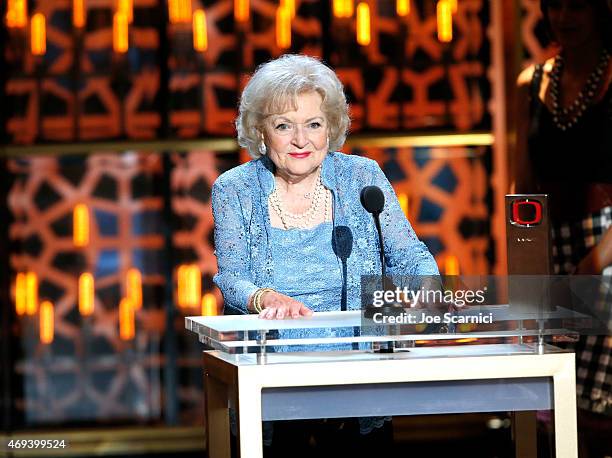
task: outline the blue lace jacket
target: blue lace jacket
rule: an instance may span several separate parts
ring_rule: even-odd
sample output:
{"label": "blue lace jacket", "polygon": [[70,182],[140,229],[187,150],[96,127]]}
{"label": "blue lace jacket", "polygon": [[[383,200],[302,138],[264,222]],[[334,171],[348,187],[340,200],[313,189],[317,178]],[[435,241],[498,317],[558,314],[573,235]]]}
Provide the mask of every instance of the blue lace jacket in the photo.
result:
{"label": "blue lace jacket", "polygon": [[[401,209],[397,198],[389,182],[376,162],[370,159],[331,151],[322,162],[322,183],[332,192],[334,237],[345,240],[333,240],[340,248],[348,239],[352,245],[340,249],[338,255],[345,256],[350,253],[346,262],[347,309],[360,309],[360,287],[362,275],[380,275],[381,269],[377,233],[372,216],[360,204],[360,192],[363,187],[373,185],[380,187],[385,195],[385,207],[380,217],[385,247],[387,275],[438,275],[437,265],[427,248],[417,237]],[[214,183],[212,191],[212,204],[215,223],[215,252],[218,263],[218,271],[213,280],[223,293],[227,313],[247,313],[248,299],[260,287],[273,287],[274,267],[270,242],[271,226],[268,209],[268,198],[274,187],[273,164],[266,156],[224,172]]]}

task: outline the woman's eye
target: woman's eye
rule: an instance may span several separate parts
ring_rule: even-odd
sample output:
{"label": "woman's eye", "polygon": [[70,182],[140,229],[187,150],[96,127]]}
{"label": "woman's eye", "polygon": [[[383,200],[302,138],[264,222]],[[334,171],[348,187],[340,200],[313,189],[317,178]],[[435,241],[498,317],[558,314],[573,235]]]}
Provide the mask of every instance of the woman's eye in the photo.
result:
{"label": "woman's eye", "polygon": [[280,123],[275,126],[276,131],[277,130],[286,130],[290,128],[289,124],[285,123]]}
{"label": "woman's eye", "polygon": [[313,122],[309,124],[309,128],[312,129],[318,129],[323,126],[322,125],[320,122]]}

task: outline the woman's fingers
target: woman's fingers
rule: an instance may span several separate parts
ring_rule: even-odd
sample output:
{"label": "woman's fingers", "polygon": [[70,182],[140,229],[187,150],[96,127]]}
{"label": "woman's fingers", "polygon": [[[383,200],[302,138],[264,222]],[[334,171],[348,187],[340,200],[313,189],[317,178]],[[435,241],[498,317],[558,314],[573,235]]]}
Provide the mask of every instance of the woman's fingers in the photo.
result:
{"label": "woman's fingers", "polygon": [[288,296],[274,292],[269,292],[264,295],[262,301],[264,309],[259,315],[260,318],[265,319],[279,319],[296,318],[300,316],[311,316],[313,312],[300,302],[293,299]]}

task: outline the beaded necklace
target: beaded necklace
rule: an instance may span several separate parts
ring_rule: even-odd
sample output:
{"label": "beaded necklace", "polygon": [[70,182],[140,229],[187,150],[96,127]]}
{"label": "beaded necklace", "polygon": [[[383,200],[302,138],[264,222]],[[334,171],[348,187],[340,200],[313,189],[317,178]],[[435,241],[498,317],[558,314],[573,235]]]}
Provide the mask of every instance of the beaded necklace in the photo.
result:
{"label": "beaded necklace", "polygon": [[605,47],[602,52],[598,63],[589,76],[585,84],[574,101],[569,107],[561,108],[560,103],[560,82],[564,61],[561,55],[556,55],[550,77],[550,92],[552,107],[553,121],[557,128],[564,131],[574,126],[582,116],[591,104],[597,91],[602,81],[602,78],[609,63],[610,55]]}

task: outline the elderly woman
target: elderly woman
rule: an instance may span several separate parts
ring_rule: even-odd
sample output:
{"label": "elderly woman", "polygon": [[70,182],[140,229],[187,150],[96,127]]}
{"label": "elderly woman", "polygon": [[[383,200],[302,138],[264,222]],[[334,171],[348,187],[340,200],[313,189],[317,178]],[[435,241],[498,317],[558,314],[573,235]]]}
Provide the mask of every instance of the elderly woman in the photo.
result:
{"label": "elderly woman", "polygon": [[[377,234],[373,219],[360,204],[360,192],[363,187],[373,185],[380,187],[385,195],[385,206],[380,216],[385,246],[387,273],[399,275],[438,275],[436,263],[424,244],[419,241],[402,211],[393,189],[376,162],[369,159],[335,152],[343,145],[350,122],[343,86],[334,72],[313,57],[286,55],[258,67],[243,92],[236,123],[239,144],[247,149],[253,160],[221,175],[213,185],[212,200],[215,223],[215,239],[218,272],[214,280],[223,293],[227,313],[258,313],[262,319],[294,319],[310,315],[314,312],[360,308],[360,279],[362,275],[380,275],[381,269]],[[384,418],[360,419],[356,429],[364,435],[384,426]],[[349,431],[345,423],[331,423],[338,429]],[[341,329],[335,335],[343,335]]]}

